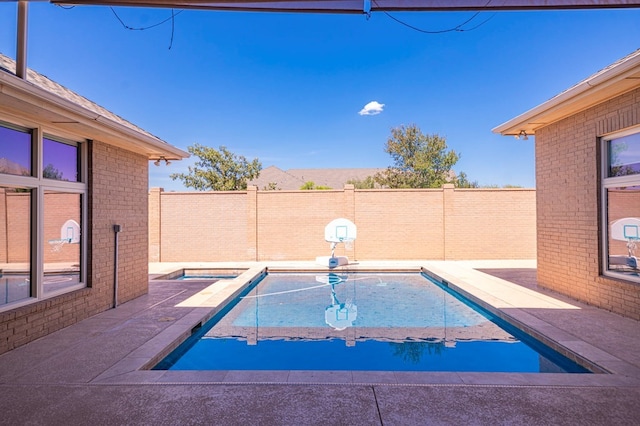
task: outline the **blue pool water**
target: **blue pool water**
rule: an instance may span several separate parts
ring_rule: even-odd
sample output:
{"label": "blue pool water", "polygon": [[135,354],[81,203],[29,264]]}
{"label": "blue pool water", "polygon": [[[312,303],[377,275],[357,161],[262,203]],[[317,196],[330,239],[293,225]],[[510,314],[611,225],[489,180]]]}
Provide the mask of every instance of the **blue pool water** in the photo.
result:
{"label": "blue pool water", "polygon": [[238,277],[243,272],[247,269],[227,269],[223,268],[211,269],[200,269],[188,268],[175,271],[165,275],[159,276],[153,279],[160,280],[176,280],[180,281],[185,280],[208,280],[231,279]]}
{"label": "blue pool water", "polygon": [[188,275],[183,275],[176,278],[174,279],[179,280],[193,280],[214,279],[228,279],[235,278],[238,276],[236,275],[221,275],[205,274],[199,275],[192,274]]}
{"label": "blue pool water", "polygon": [[585,369],[501,320],[496,318],[425,275],[416,273],[350,274],[303,274],[281,273],[267,275],[160,363],[155,369],[190,370],[360,370],[383,371],[467,371],[490,372],[557,372],[588,373]]}

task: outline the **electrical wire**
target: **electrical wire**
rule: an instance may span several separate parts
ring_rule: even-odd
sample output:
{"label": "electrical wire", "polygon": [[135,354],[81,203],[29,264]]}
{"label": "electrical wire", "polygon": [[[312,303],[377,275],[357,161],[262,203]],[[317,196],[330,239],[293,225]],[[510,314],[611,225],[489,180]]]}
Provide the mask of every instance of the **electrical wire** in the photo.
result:
{"label": "electrical wire", "polygon": [[150,29],[161,25],[169,21],[169,20],[173,20],[176,16],[185,11],[180,9],[176,14],[172,8],[172,15],[168,18],[162,21],[152,25],[145,27],[140,27],[136,28],[126,25],[116,12],[112,6],[110,8],[114,15],[120,23],[125,29],[136,31],[140,31]]}
{"label": "electrical wire", "polygon": [[141,31],[153,28],[161,25],[171,20],[171,34],[169,47],[169,51],[172,47],[174,37],[175,27],[175,17],[185,10],[180,10],[175,13],[175,9],[171,9],[171,16],[164,20],[155,24],[144,27],[139,27],[137,28],[131,27],[124,23],[113,7],[109,7],[116,18],[125,29],[135,31]]}
{"label": "electrical wire", "polygon": [[[397,18],[386,11],[382,10],[381,12],[391,19],[400,24],[415,31],[426,34],[439,34],[451,32],[468,32],[476,29],[483,25],[495,16],[495,13],[490,16],[486,19],[475,26],[467,29],[461,28],[469,23],[477,17],[482,12],[481,10],[476,12],[469,18],[463,22],[451,28],[442,30],[426,30],[416,27],[405,22]],[[486,7],[490,4],[492,0],[488,0],[482,8]],[[378,3],[374,0],[372,1],[375,5],[379,7]]]}

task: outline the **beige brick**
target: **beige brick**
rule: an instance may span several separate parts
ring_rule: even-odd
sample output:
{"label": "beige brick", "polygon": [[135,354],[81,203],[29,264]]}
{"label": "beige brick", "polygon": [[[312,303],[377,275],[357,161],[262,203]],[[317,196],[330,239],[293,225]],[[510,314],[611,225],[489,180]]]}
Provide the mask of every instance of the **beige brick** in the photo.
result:
{"label": "beige brick", "polygon": [[[597,171],[599,166],[597,161],[598,139],[602,135],[640,124],[638,118],[640,89],[636,89],[568,118],[536,130],[536,154],[538,254],[538,280],[541,285],[583,301],[640,320],[639,285],[600,276],[598,208],[600,184]],[[637,194],[635,200],[620,200],[619,205],[609,205],[620,214],[637,205]]]}

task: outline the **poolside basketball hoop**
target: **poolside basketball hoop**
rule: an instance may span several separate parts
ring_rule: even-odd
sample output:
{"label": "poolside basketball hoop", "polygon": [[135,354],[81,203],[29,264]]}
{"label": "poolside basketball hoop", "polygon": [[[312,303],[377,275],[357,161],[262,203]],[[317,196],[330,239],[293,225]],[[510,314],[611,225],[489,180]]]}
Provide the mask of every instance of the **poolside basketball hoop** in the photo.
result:
{"label": "poolside basketball hoop", "polygon": [[335,249],[339,243],[343,243],[352,247],[352,243],[356,239],[357,231],[356,225],[347,219],[339,218],[330,222],[325,228],[325,240],[331,244],[331,256],[321,256],[316,258],[316,263],[331,268],[347,265],[349,262],[348,257],[344,256],[335,257]]}

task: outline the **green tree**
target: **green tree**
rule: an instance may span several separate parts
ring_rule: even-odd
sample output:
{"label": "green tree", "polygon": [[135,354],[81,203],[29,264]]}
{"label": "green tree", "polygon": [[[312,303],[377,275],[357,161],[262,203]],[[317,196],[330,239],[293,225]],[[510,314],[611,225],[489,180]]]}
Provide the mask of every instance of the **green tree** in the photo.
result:
{"label": "green tree", "polygon": [[63,173],[52,165],[53,164],[48,164],[43,170],[43,177],[45,178],[59,180],[69,180],[63,178]]}
{"label": "green tree", "polygon": [[623,176],[630,175],[635,173],[632,167],[628,165],[621,164],[620,158],[621,154],[624,154],[628,149],[628,144],[625,142],[621,142],[619,141],[615,143],[610,141],[610,165],[609,175],[612,177],[619,176]]}
{"label": "green tree", "polygon": [[478,182],[476,181],[469,181],[465,172],[460,172],[453,180],[454,185],[459,188],[478,188],[479,186]]}
{"label": "green tree", "polygon": [[312,181],[307,181],[299,188],[302,190],[328,190],[333,189],[327,186],[321,185],[317,185]]}
{"label": "green tree", "polygon": [[174,173],[169,176],[172,180],[180,179],[186,188],[193,188],[200,191],[211,190],[219,191],[230,190],[246,190],[247,182],[258,177],[262,166],[257,158],[250,162],[243,156],[233,154],[225,146],[221,146],[217,149],[196,144],[187,148],[189,153],[199,158],[195,165],[188,167],[188,173]]}
{"label": "green tree", "polygon": [[374,189],[376,186],[376,182],[373,176],[368,176],[364,179],[351,179],[346,182],[348,184],[353,184],[355,189]]}
{"label": "green tree", "polygon": [[270,191],[278,190],[282,189],[278,187],[277,182],[268,182],[268,184],[263,186],[262,190],[265,191]]}
{"label": "green tree", "polygon": [[471,185],[465,174],[461,173],[461,178],[457,180],[451,169],[461,156],[453,150],[447,150],[446,139],[436,134],[423,134],[416,125],[394,127],[385,147],[385,152],[391,155],[394,164],[382,172],[377,173],[374,178],[376,182],[382,186],[390,188],[438,188],[447,183],[459,183],[465,185]]}

